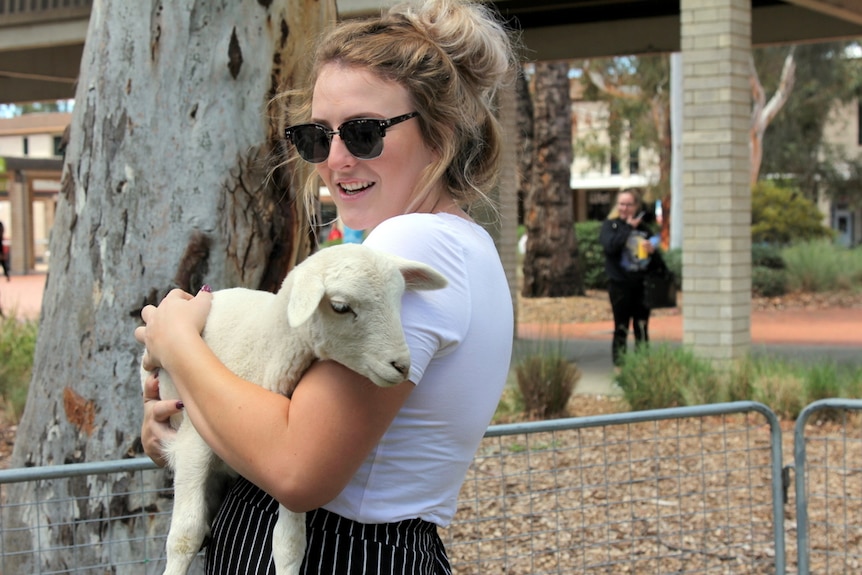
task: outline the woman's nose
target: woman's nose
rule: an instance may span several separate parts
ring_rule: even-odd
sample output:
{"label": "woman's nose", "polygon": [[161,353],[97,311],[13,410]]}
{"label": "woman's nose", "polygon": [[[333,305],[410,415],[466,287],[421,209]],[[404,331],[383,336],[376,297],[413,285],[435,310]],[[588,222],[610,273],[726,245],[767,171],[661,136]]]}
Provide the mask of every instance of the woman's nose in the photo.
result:
{"label": "woman's nose", "polygon": [[340,169],[344,167],[353,165],[357,160],[349,151],[339,135],[333,135],[330,145],[330,151],[327,160],[328,165],[332,169]]}

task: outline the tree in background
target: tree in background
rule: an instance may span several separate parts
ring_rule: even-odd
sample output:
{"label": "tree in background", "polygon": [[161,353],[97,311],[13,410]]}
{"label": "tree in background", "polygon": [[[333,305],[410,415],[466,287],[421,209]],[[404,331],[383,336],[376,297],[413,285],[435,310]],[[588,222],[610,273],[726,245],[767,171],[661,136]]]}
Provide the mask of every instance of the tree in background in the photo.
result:
{"label": "tree in background", "polygon": [[[285,102],[272,97],[300,82],[309,43],[335,18],[335,1],[286,0],[212,4],[181,0],[174,2],[102,2],[90,18],[51,243],[51,270],[46,285],[31,384],[12,459],[14,468],[116,459],[140,454],[141,389],[139,367],[142,350],[133,337],[143,305],[157,303],[173,286],[196,292],[204,282],[217,289],[232,285],[275,290],[291,266],[311,249],[300,202],[295,201],[299,183],[306,175],[278,165],[283,138]],[[106,481],[124,482],[128,479],[109,476],[65,483],[31,482],[9,486],[9,500],[47,502],[41,505],[15,507],[6,518],[5,573],[64,571],[66,565],[116,565],[145,557],[140,529],[154,528],[106,517],[143,506],[157,512],[170,502],[155,495],[155,485],[148,485],[137,500],[116,496],[108,506]],[[105,533],[129,535],[130,546],[106,548],[97,544]],[[32,549],[36,537],[48,551],[38,557],[14,551]]]}
{"label": "tree in background", "polygon": [[671,216],[671,163],[672,147],[670,117],[670,64],[667,55],[642,55],[614,58],[594,59],[583,62],[584,99],[605,101],[608,105],[609,121],[608,129],[611,145],[611,153],[617,157],[628,157],[623,148],[624,141],[628,146],[628,150],[651,149],[657,153],[659,164],[659,181],[644,194],[647,200],[661,199],[662,205],[662,245],[668,245]]}
{"label": "tree in background", "polygon": [[523,267],[524,281],[522,293],[525,297],[561,297],[584,294],[578,263],[578,250],[574,227],[574,204],[570,184],[573,156],[571,114],[571,101],[569,89],[569,63],[561,62],[540,62],[535,65],[533,116],[532,176],[530,182],[530,189],[525,202],[525,221],[528,237]]}
{"label": "tree in background", "polygon": [[[796,76],[795,86],[781,114],[776,117],[764,135],[760,176],[791,180],[794,186],[811,199],[816,199],[821,188],[831,195],[844,194],[858,202],[862,196],[862,166],[857,159],[847,157],[841,150],[828,146],[824,141],[824,129],[836,104],[847,103],[860,96],[860,59],[848,56],[848,49],[857,44],[852,42],[834,42],[828,43],[796,45],[794,53]],[[755,64],[765,87],[774,89],[780,84],[783,65],[787,52],[787,47],[767,47],[754,51]]]}
{"label": "tree in background", "polygon": [[767,102],[765,93],[755,62],[753,53],[750,59],[750,82],[753,100],[750,131],[750,184],[754,185],[758,180],[763,154],[763,139],[767,128],[777,115],[789,98],[795,81],[795,74],[796,66],[794,56],[795,47],[791,47],[784,60],[777,86],[771,98]]}
{"label": "tree in background", "polygon": [[517,75],[516,84],[516,109],[518,178],[518,219],[519,223],[524,221],[525,207],[532,181],[533,165],[534,111],[527,72],[525,71]]}

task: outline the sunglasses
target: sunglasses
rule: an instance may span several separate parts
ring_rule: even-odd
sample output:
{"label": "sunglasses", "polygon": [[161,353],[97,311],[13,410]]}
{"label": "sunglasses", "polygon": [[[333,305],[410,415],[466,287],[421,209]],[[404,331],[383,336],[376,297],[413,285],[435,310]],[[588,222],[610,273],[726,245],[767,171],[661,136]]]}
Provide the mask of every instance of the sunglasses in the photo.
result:
{"label": "sunglasses", "polygon": [[333,136],[338,134],[352,156],[361,160],[369,160],[379,157],[383,150],[383,139],[388,128],[417,116],[417,111],[387,119],[377,119],[363,118],[350,120],[342,124],[335,130],[330,130],[324,125],[313,123],[292,126],[285,129],[285,138],[294,145],[300,157],[307,162],[316,164],[324,162],[328,157]]}

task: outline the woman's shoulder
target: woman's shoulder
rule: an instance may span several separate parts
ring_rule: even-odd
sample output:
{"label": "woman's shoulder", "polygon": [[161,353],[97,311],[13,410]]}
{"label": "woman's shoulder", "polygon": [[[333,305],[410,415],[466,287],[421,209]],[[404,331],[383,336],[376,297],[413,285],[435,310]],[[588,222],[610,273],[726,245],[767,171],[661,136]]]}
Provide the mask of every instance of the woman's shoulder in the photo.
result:
{"label": "woman's shoulder", "polygon": [[388,219],[378,225],[366,238],[365,244],[383,249],[390,248],[399,251],[404,249],[424,251],[424,247],[433,249],[435,245],[465,246],[474,241],[481,243],[492,241],[487,232],[479,225],[469,220],[450,214],[437,214],[417,213],[396,216]]}

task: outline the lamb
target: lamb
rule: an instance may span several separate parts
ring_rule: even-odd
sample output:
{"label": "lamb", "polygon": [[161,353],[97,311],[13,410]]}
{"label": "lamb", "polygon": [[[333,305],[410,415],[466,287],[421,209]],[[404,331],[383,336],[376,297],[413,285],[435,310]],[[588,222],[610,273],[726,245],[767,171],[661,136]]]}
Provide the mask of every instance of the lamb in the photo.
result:
{"label": "lamb", "polygon": [[[408,378],[410,359],[400,320],[401,297],[405,290],[433,290],[445,287],[447,280],[432,267],[355,244],[342,244],[321,250],[297,266],[287,275],[278,294],[239,288],[216,291],[203,334],[204,340],[229,369],[243,378],[289,396],[306,368],[317,358],[337,361],[384,387],[398,384]],[[207,534],[227,481],[236,475],[202,440],[185,414],[177,414],[170,423],[178,430],[176,438],[164,447],[169,467],[174,470],[174,507],[166,545],[167,559],[165,575],[184,575]],[[273,554],[277,575],[298,574],[306,545],[304,513],[292,513],[281,505],[273,536]],[[160,394],[163,399],[180,398],[168,374],[160,373]],[[142,383],[148,377],[141,367]]]}

